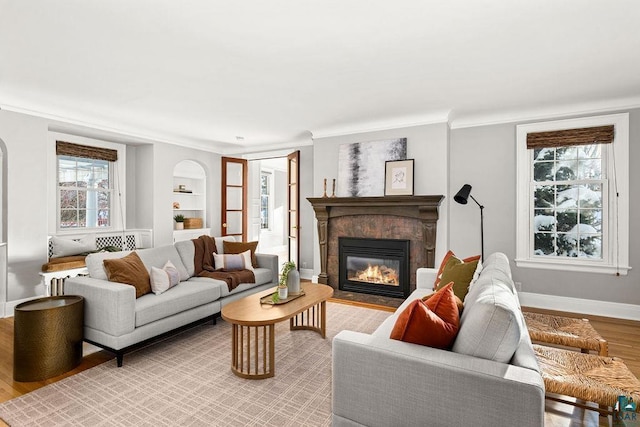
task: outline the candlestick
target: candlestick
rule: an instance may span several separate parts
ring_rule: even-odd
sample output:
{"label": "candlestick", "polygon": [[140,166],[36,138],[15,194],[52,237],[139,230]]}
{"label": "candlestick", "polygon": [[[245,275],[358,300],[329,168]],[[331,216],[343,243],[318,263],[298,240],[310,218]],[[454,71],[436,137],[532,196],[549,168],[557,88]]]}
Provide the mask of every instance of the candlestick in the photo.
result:
{"label": "candlestick", "polygon": [[326,192],[327,188],[327,180],[328,179],[324,178],[324,183],[323,196],[321,197],[328,197]]}
{"label": "candlestick", "polygon": [[336,197],[335,191],[336,189],[336,180],[334,177],[333,181],[332,190],[332,196],[330,197]]}

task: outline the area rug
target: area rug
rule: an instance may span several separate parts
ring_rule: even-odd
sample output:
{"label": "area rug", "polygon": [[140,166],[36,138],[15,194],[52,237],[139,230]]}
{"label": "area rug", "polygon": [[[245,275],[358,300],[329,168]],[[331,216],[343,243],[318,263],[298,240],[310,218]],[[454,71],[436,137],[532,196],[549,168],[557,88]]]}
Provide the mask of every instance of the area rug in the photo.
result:
{"label": "area rug", "polygon": [[0,404],[0,417],[11,426],[259,426],[327,426],[331,424],[331,341],[338,332],[344,329],[371,333],[391,314],[383,311],[330,302],[327,306],[327,338],[323,339],[314,331],[289,331],[287,321],[276,325],[275,377],[263,380],[248,380],[237,377],[230,370],[231,326],[220,318],[216,325],[202,325],[159,343],[125,355],[123,368],[117,368],[114,360],[105,363],[22,396]]}

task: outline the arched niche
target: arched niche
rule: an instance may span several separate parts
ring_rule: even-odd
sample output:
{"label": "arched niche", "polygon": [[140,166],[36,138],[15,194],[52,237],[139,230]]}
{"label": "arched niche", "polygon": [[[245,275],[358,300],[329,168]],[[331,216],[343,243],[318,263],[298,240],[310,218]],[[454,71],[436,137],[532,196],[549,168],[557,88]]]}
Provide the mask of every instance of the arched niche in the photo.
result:
{"label": "arched niche", "polygon": [[[207,177],[205,168],[198,162],[194,160],[183,160],[174,165],[172,194],[173,206],[173,216],[182,215],[187,219],[184,224],[185,231],[174,232],[174,241],[183,240],[190,238],[194,235],[204,234],[208,234],[207,229],[211,226],[207,222]],[[196,221],[201,220],[201,224]]]}

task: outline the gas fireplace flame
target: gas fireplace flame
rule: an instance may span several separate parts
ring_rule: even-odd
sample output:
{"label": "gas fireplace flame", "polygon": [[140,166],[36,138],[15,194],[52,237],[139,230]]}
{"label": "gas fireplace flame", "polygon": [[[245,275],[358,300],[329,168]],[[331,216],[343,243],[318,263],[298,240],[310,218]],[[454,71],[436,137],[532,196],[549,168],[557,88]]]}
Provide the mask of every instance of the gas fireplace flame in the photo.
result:
{"label": "gas fireplace flame", "polygon": [[348,280],[387,285],[399,286],[398,272],[394,269],[383,265],[371,265],[369,264],[367,268],[363,270],[355,272]]}

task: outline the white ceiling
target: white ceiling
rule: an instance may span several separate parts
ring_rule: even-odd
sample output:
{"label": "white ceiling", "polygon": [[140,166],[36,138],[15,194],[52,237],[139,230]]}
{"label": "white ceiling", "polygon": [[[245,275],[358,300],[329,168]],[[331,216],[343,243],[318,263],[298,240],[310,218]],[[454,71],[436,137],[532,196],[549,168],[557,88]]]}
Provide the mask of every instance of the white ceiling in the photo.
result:
{"label": "white ceiling", "polygon": [[640,106],[640,3],[635,0],[460,0],[456,1],[324,0],[183,0],[0,0],[0,109],[32,113],[98,129],[218,151],[247,151],[306,143],[313,137],[436,122],[449,121],[453,127],[539,117],[549,114],[587,112],[607,108]]}

